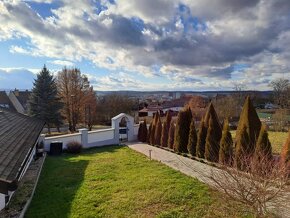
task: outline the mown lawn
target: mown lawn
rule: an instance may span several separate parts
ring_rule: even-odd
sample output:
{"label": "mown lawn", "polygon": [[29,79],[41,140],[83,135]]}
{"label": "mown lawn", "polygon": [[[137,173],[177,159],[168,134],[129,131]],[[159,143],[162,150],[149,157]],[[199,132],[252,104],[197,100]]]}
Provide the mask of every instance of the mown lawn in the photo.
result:
{"label": "mown lawn", "polygon": [[[277,132],[269,131],[268,134],[268,136],[272,146],[273,153],[278,154],[280,154],[283,146],[286,141],[287,137],[288,137],[288,133],[286,132]],[[231,133],[234,140],[236,133],[236,131],[231,131]]]}
{"label": "mown lawn", "polygon": [[47,157],[34,198],[25,217],[127,217],[245,217],[251,217],[244,206],[225,198],[222,194],[212,190],[207,186],[192,178],[170,168],[156,161],[151,161],[146,157],[126,147],[114,146],[88,150],[84,153],[76,156],[67,154],[59,157]]}

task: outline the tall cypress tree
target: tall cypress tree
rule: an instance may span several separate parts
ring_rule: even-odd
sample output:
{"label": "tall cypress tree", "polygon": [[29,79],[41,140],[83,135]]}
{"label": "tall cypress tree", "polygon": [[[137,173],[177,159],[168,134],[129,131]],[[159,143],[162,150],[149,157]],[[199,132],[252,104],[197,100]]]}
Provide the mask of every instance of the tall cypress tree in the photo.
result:
{"label": "tall cypress tree", "polygon": [[152,126],[150,136],[150,144],[153,145],[155,144],[155,135],[156,127],[158,120],[159,114],[160,113],[156,112],[153,117]]}
{"label": "tall cypress tree", "polygon": [[271,144],[269,140],[268,135],[265,124],[264,123],[261,127],[261,128],[258,139],[256,144],[255,151],[255,155],[259,157],[261,155],[263,157],[268,157],[270,160],[272,157],[272,149]]}
{"label": "tall cypress tree", "polygon": [[283,146],[281,154],[281,160],[283,164],[288,164],[290,167],[290,130],[289,128],[288,137],[284,145]]}
{"label": "tall cypress tree", "polygon": [[229,130],[229,123],[227,118],[224,122],[222,136],[220,144],[219,157],[219,162],[222,164],[227,164],[227,165],[232,163],[233,153],[233,142],[231,134]]}
{"label": "tall cypress tree", "polygon": [[63,105],[60,101],[60,99],[57,94],[57,86],[55,80],[48,70],[44,64],[43,69],[38,73],[33,85],[32,93],[29,100],[29,115],[40,119],[46,122],[46,125],[50,134],[50,128],[54,125],[58,127],[62,122],[62,117],[60,111]]}
{"label": "tall cypress tree", "polygon": [[196,156],[200,158],[204,158],[205,146],[206,141],[207,129],[205,125],[204,118],[201,119],[203,120],[201,120],[198,132],[198,135],[196,149]]}
{"label": "tall cypress tree", "polygon": [[153,121],[150,122],[152,123],[150,123],[147,135],[147,143],[150,144],[152,144],[150,142],[152,131]]}
{"label": "tall cypress tree", "polygon": [[221,138],[222,135],[222,131],[220,123],[216,112],[212,103],[210,103],[207,110],[204,121],[205,123],[205,127],[207,128],[207,132],[205,148],[205,153],[204,155],[207,160],[217,162],[219,157],[219,145]]}
{"label": "tall cypress tree", "polygon": [[205,148],[205,153],[204,155],[207,160],[215,162],[218,162],[219,154],[219,145],[220,141],[216,138],[215,134],[216,128],[214,125],[214,119],[210,116],[209,122],[209,126],[207,132]]}
{"label": "tall cypress tree", "polygon": [[193,117],[191,121],[190,128],[189,137],[187,147],[189,153],[193,156],[197,155],[196,154],[196,151],[197,137],[195,126],[195,122]]}
{"label": "tall cypress tree", "polygon": [[161,141],[161,146],[163,147],[167,147],[168,137],[169,130],[172,117],[170,111],[167,111],[166,115],[166,119],[164,123],[162,128]]}
{"label": "tall cypress tree", "polygon": [[175,149],[176,151],[186,153],[188,152],[187,148],[189,133],[190,125],[192,117],[190,107],[179,112],[176,125],[175,132],[175,137],[174,141]]}
{"label": "tall cypress tree", "polygon": [[236,158],[238,158],[242,155],[251,155],[255,152],[255,148],[261,127],[261,123],[259,118],[254,107],[253,106],[249,96],[248,96],[244,104],[240,117],[236,134],[235,145],[236,150],[235,153]]}
{"label": "tall cypress tree", "polygon": [[170,124],[169,133],[167,146],[172,149],[174,149],[174,140],[175,128],[175,124],[173,120],[172,120]]}
{"label": "tall cypress tree", "polygon": [[161,137],[162,127],[162,123],[160,117],[159,118],[157,122],[155,133],[155,145],[156,145],[160,146],[161,144]]}

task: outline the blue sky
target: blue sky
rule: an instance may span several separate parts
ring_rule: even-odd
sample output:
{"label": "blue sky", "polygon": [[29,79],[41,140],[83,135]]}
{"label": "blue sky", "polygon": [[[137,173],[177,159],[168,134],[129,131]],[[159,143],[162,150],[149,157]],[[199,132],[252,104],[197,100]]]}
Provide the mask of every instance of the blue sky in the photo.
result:
{"label": "blue sky", "polygon": [[290,2],[286,0],[218,0],[214,1],[208,0],[131,0],[86,0],[80,1],[58,0],[31,0],[27,1],[15,0],[2,0],[0,4],[0,89],[30,89],[36,74],[44,64],[56,75],[64,66],[80,68],[81,72],[87,75],[96,90],[219,90],[232,90],[237,83],[254,90],[268,90],[270,81],[282,77],[290,78],[290,65],[289,61],[290,49],[290,30],[289,23]]}

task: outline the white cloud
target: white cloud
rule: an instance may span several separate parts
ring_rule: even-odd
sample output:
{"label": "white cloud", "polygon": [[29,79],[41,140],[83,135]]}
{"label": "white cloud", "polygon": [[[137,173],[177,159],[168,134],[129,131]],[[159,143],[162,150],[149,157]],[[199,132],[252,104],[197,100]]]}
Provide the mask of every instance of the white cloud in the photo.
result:
{"label": "white cloud", "polygon": [[63,60],[52,60],[54,61],[50,61],[48,62],[56,65],[71,67],[69,66],[74,66],[74,63],[69,61]]}

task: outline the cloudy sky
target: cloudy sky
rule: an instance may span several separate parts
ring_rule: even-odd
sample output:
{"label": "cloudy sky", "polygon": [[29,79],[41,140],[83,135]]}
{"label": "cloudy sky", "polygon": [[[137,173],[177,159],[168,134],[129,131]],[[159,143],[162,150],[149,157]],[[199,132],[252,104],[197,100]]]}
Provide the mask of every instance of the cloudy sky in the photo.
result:
{"label": "cloudy sky", "polygon": [[231,90],[235,84],[242,84],[253,90],[269,90],[269,81],[278,78],[290,78],[290,0],[284,0],[129,0],[31,0],[27,1],[13,0],[0,0],[0,89],[31,88],[34,76],[45,63],[53,74],[60,70],[65,66],[80,68],[81,72],[88,75],[92,85],[98,90]]}

